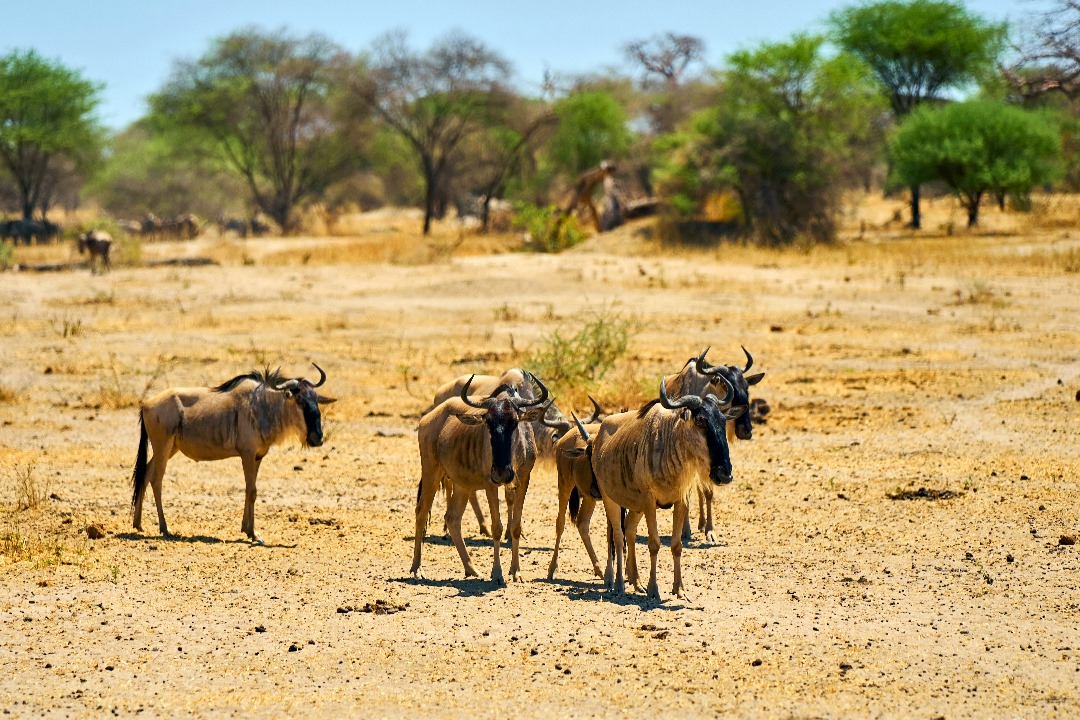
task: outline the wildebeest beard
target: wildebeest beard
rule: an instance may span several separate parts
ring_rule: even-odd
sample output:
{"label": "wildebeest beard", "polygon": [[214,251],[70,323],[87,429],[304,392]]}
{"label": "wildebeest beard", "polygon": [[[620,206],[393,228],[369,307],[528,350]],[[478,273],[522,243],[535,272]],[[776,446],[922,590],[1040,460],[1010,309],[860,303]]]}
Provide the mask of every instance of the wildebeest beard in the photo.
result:
{"label": "wildebeest beard", "polygon": [[732,482],[732,466],[726,432],[726,426],[727,418],[719,408],[714,398],[710,397],[704,402],[699,410],[694,411],[695,422],[704,434],[710,457],[710,479],[716,484],[726,484]]}

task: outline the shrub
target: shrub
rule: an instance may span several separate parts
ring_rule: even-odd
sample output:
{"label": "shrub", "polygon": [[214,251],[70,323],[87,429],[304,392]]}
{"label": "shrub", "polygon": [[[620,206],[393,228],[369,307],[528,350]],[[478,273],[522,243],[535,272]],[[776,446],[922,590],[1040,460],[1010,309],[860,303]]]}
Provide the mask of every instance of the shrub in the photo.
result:
{"label": "shrub", "polygon": [[635,321],[609,309],[596,312],[595,317],[574,334],[570,335],[562,328],[558,328],[549,334],[542,336],[536,349],[524,362],[524,366],[549,383],[558,383],[567,389],[580,387],[600,380],[609,372],[617,360],[625,354],[630,338],[637,332]]}
{"label": "shrub", "polygon": [[554,206],[538,206],[523,202],[514,204],[514,226],[525,231],[529,237],[527,248],[535,251],[550,253],[559,252],[582,242],[587,236],[580,228],[575,217],[568,215],[560,215]]}

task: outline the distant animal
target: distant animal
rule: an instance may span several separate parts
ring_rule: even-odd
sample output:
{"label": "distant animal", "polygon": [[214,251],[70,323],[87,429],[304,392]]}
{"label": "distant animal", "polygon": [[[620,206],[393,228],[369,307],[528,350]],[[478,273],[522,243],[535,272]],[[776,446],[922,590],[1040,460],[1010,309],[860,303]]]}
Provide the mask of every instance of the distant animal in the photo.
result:
{"label": "distant animal", "polygon": [[[593,442],[592,463],[612,533],[612,540],[609,544],[605,584],[616,593],[623,594],[627,578],[640,591],[636,561],[635,537],[638,522],[644,515],[648,528],[651,569],[647,591],[649,598],[660,599],[655,570],[660,544],[656,518],[656,509],[674,507],[671,548],[674,564],[673,596],[684,597],[681,569],[682,542],[680,533],[687,511],[687,497],[702,475],[716,484],[729,484],[733,478],[726,429],[727,422],[737,418],[743,408],[733,408],[727,413],[721,409],[732,400],[734,392],[730,385],[723,400],[709,392],[703,397],[690,395],[671,400],[667,393],[667,381],[661,380],[659,400],[653,400],[636,412],[619,413],[604,418]],[[621,516],[622,509],[626,510],[625,521]]]}
{"label": "distant animal", "polygon": [[[758,384],[766,374],[744,375],[753,366],[753,356],[742,346],[747,361],[744,368],[733,366],[712,366],[704,360],[709,350],[708,346],[698,357],[689,359],[678,374],[667,379],[667,392],[673,396],[697,395],[703,398],[706,393],[720,391],[722,387],[720,381],[721,376],[735,391],[731,401],[732,407],[739,407],[744,409],[737,419],[728,423],[727,432],[728,440],[751,440],[753,433],[749,387]],[[703,479],[698,488],[698,529],[708,541],[715,541],[713,517],[713,485]],[[691,527],[688,515],[683,530],[683,541],[691,540]]]}
{"label": "distant animal", "polygon": [[105,272],[111,269],[110,251],[113,240],[109,233],[97,229],[78,235],[78,250],[80,255],[89,251],[89,263],[92,274],[96,274],[100,264],[100,271]]}
{"label": "distant animal", "polygon": [[[325,371],[313,364],[321,375],[317,384],[302,378],[284,378],[278,370],[243,374],[215,387],[169,388],[144,401],[140,409],[140,440],[133,476],[133,524],[136,530],[142,530],[142,509],[147,480],[153,489],[161,535],[169,535],[163,510],[161,493],[162,481],[169,459],[179,452],[196,461],[210,461],[240,456],[246,483],[245,505],[241,529],[253,542],[262,543],[255,532],[254,511],[257,478],[261,462],[271,447],[295,435],[304,446],[319,447],[324,441],[320,406],[336,401],[316,392],[326,381]],[[153,457],[147,462],[148,440],[153,449]]]}
{"label": "distant animal", "polygon": [[461,519],[470,496],[477,490],[486,491],[491,515],[494,558],[490,579],[497,584],[504,584],[500,555],[503,529],[499,506],[498,487],[513,484],[513,500],[508,510],[508,522],[512,548],[510,576],[513,581],[521,581],[519,557],[521,515],[537,453],[531,424],[544,414],[549,396],[548,388],[532,375],[527,376],[541,391],[536,400],[521,399],[509,386],[500,386],[480,402],[470,399],[471,379],[467,381],[456,398],[447,399],[420,420],[418,439],[421,462],[421,476],[417,491],[413,563],[410,572],[420,578],[421,553],[432,502],[440,486],[450,493],[444,521],[463,564],[466,577],[477,576],[461,534]]}

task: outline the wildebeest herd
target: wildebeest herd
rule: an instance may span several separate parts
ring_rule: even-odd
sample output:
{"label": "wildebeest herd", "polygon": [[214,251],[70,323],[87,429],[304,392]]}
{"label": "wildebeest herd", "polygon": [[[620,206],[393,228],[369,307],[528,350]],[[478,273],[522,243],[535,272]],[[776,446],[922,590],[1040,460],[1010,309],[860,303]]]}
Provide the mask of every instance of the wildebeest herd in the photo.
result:
{"label": "wildebeest herd", "polygon": [[[650,560],[647,596],[658,600],[657,557],[661,546],[656,510],[673,509],[671,548],[674,564],[673,595],[685,597],[680,562],[692,495],[699,497],[700,531],[712,538],[712,487],[733,482],[729,440],[752,438],[750,412],[765,415],[768,405],[750,400],[749,391],[765,374],[746,375],[754,361],[744,347],[746,366],[713,366],[706,361],[707,348],[670,376],[659,380],[658,397],[638,408],[606,415],[595,399],[593,414],[584,422],[572,411],[570,421],[555,407],[552,392],[538,376],[516,367],[498,376],[465,375],[441,386],[418,424],[421,471],[416,498],[412,576],[421,578],[421,557],[434,498],[440,489],[448,497],[444,525],[459,554],[467,578],[478,576],[462,537],[461,520],[471,501],[483,534],[488,530],[476,496],[483,490],[488,502],[493,550],[492,582],[505,584],[500,555],[503,542],[511,544],[510,580],[522,581],[519,557],[523,514],[532,471],[539,458],[554,459],[558,474],[558,508],[555,543],[547,577],[554,577],[568,507],[596,573],[614,593],[623,594],[627,580],[641,592],[635,549],[636,529],[642,517],[646,519]],[[254,506],[259,465],[271,447],[295,435],[303,445],[317,447],[324,442],[320,406],[335,401],[318,393],[327,375],[315,364],[321,379],[287,378],[268,369],[238,376],[213,388],[169,388],[141,403],[140,439],[132,483],[133,525],[140,530],[146,484],[153,489],[160,533],[168,534],[162,506],[161,484],[168,460],[179,451],[195,461],[241,457],[246,487],[242,531],[256,543]],[[607,516],[607,569],[602,573],[589,533],[590,517],[599,500]],[[506,505],[505,538],[499,490],[504,490]]]}

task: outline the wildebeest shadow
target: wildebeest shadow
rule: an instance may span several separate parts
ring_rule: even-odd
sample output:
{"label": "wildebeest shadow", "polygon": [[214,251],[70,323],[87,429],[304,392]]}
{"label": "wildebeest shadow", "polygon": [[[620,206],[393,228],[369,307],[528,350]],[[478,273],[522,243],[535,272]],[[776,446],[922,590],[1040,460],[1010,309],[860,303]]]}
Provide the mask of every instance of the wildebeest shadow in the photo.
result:
{"label": "wildebeest shadow", "polygon": [[[493,545],[490,537],[463,537],[463,543],[470,548],[486,548],[491,551]],[[425,545],[446,546],[453,547],[453,540],[447,535],[426,535],[424,540]],[[554,551],[552,547],[525,545],[523,541],[520,547],[520,552],[549,552]],[[504,541],[501,545],[501,550],[509,552],[512,547],[510,542]],[[407,542],[414,542],[414,535],[402,538]]]}
{"label": "wildebeest shadow", "polygon": [[455,588],[458,592],[458,597],[481,597],[485,595],[505,588],[505,586],[498,585],[485,578],[465,578],[443,579],[414,578],[408,575],[407,577],[391,578],[390,581],[415,586]]}
{"label": "wildebeest shadow", "polygon": [[296,548],[297,544],[254,543],[249,540],[240,538],[230,539],[223,539],[210,536],[193,535],[187,536],[174,534],[167,536],[149,536],[133,532],[117,533],[113,537],[124,540],[135,541],[173,543],[233,544],[242,545],[247,545],[258,548],[274,548],[291,549]]}
{"label": "wildebeest shadow", "polygon": [[559,586],[564,596],[571,600],[595,602],[609,602],[615,605],[628,607],[633,606],[645,610],[658,610],[673,611],[695,607],[685,601],[672,597],[663,598],[659,601],[649,598],[646,594],[628,591],[626,595],[618,595],[607,589],[603,584],[602,580],[596,579],[592,582],[586,582],[557,578],[552,579],[538,578],[535,582]]}

